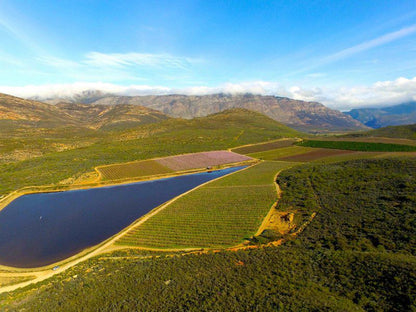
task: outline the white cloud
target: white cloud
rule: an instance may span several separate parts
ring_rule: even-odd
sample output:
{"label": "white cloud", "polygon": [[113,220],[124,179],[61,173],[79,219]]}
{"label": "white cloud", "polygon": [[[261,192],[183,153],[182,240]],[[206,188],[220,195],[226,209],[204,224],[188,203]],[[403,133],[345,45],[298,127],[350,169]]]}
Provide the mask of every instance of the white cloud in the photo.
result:
{"label": "white cloud", "polygon": [[389,33],[371,40],[362,43],[345,49],[333,54],[328,56],[322,60],[324,63],[333,62],[342,59],[346,58],[353,55],[370,49],[375,47],[380,46],[399,39],[410,35],[416,32],[416,24],[405,28],[403,28],[397,31]]}
{"label": "white cloud", "polygon": [[91,52],[86,55],[82,63],[89,65],[100,67],[112,66],[119,67],[132,66],[136,65],[140,66],[157,67],[166,67],[183,69],[187,69],[193,63],[197,61],[191,58],[174,56],[167,54],[157,54],[135,53],[114,53],[108,54],[97,52]]}
{"label": "white cloud", "polygon": [[[393,32],[388,33],[378,37],[358,44],[341,50],[331,54],[315,59],[307,60],[308,65],[304,65],[298,70],[292,72],[292,75],[303,73],[316,69],[329,64],[335,63],[365,51],[381,46],[400,39],[411,35],[416,33],[416,24],[412,25]],[[307,75],[312,78],[313,78],[314,73]]]}
{"label": "white cloud", "polygon": [[136,85],[124,86],[107,83],[84,83],[41,85],[42,86],[31,85],[23,87],[16,87],[0,86],[0,92],[6,93],[22,97],[28,98],[36,96],[43,99],[50,98],[63,98],[72,96],[88,90],[95,90],[122,95],[156,95],[175,94],[202,95],[220,93],[220,92],[233,94],[240,93],[252,93],[257,94],[282,96],[300,100],[321,102],[329,107],[344,110],[361,107],[378,107],[397,104],[409,101],[416,100],[416,77],[409,79],[402,77],[392,81],[383,81],[377,82],[369,86],[360,86],[345,88],[304,88],[300,86],[294,86],[286,87],[276,82],[259,81],[236,83],[228,83],[216,87],[200,86],[181,88],[173,88],[162,86]]}
{"label": "white cloud", "polygon": [[66,59],[49,56],[39,57],[38,60],[47,65],[60,68],[82,68],[91,70],[95,68],[102,68],[106,69],[111,68],[120,69],[124,68],[127,69],[133,67],[165,68],[185,70],[191,67],[192,65],[203,61],[201,60],[187,57],[175,56],[168,54],[129,53],[112,53],[88,52],[80,61],[74,61]]}

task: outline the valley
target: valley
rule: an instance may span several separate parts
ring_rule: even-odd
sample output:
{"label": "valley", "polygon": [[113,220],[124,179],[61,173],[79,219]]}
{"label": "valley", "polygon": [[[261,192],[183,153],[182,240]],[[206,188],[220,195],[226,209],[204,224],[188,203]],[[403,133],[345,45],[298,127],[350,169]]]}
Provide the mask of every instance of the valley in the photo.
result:
{"label": "valley", "polygon": [[[413,206],[413,164],[416,142],[395,128],[384,130],[382,137],[363,132],[320,136],[299,132],[258,113],[243,109],[226,110],[212,115],[187,120],[165,117],[144,120],[137,115],[125,122],[132,112],[117,109],[114,118],[106,118],[99,124],[93,115],[73,125],[71,120],[84,109],[102,115],[108,112],[102,107],[88,107],[83,104],[64,114],[69,121],[58,125],[44,123],[41,118],[24,126],[15,124],[4,137],[0,177],[2,197],[0,204],[2,208],[24,198],[24,194],[43,195],[41,193],[82,189],[86,191],[141,181],[153,183],[198,174],[212,175],[213,180],[163,199],[154,205],[141,216],[137,215],[113,232],[59,260],[23,268],[0,266],[0,306],[8,311],[14,305],[29,307],[17,298],[50,296],[50,287],[77,287],[86,281],[93,284],[94,293],[101,288],[91,278],[107,283],[104,273],[111,269],[114,283],[126,278],[120,268],[127,266],[139,277],[148,265],[162,267],[172,265],[188,274],[181,261],[190,261],[192,269],[208,261],[232,261],[232,268],[253,268],[250,261],[259,261],[264,266],[270,265],[264,257],[282,264],[276,274],[285,275],[291,265],[288,259],[301,259],[300,270],[307,273],[310,263],[322,264],[322,259],[333,259],[343,254],[344,260],[337,270],[349,270],[357,257],[363,257],[363,252],[371,252],[366,261],[388,273],[385,264],[388,247],[398,255],[390,255],[392,261],[403,258],[413,275],[413,255],[404,256],[413,249],[412,238],[407,245],[387,241],[378,234],[356,242],[341,237],[338,242],[331,236],[336,230],[330,226],[318,230],[321,240],[318,245],[315,238],[315,227],[327,224],[323,217],[336,223],[341,216],[356,230],[355,220],[338,213],[334,215],[331,209],[348,209],[333,203],[325,186],[329,178],[325,170],[342,170],[330,177],[334,179],[346,173],[352,180],[348,191],[363,190],[363,196],[376,196],[376,202],[388,195],[374,195],[374,186],[366,190],[368,180],[364,178],[359,188],[353,187],[355,175],[378,174],[377,180],[390,178],[396,168],[408,168],[400,176],[407,177],[403,185],[403,194],[390,202]],[[363,298],[355,300],[351,289],[342,294],[322,275],[313,287],[317,302],[306,301],[309,306],[325,303],[333,308],[351,309],[368,304]],[[76,133],[79,143],[62,150],[50,148],[50,141],[61,145]],[[21,150],[21,146],[36,152],[23,160],[4,157]],[[237,170],[239,165],[249,167],[221,178],[213,174],[218,170]],[[268,280],[267,271],[246,273],[253,280]],[[412,228],[412,211],[407,209],[406,215],[409,219],[399,233],[405,233]],[[384,305],[388,307],[390,295],[376,290]],[[182,280],[171,272],[163,285]],[[63,301],[62,310],[70,309],[68,305],[79,301],[75,298]],[[241,282],[239,273],[233,269],[227,273],[231,278]],[[93,309],[95,294],[81,304]],[[116,205],[104,196],[94,196],[110,205]],[[43,297],[48,310],[54,306],[54,302]],[[131,268],[134,262],[142,268],[141,274]],[[147,300],[149,309],[157,308],[157,303]],[[40,135],[30,136],[26,129],[32,129]],[[330,294],[322,291],[322,285],[328,285]],[[310,234],[316,246],[310,250]],[[285,299],[287,303],[296,307],[296,301]],[[40,309],[31,300],[30,309]],[[288,276],[285,283],[293,284],[293,278]],[[306,299],[299,291],[293,296]],[[326,256],[315,262],[320,252]],[[375,206],[371,216],[380,213]],[[209,285],[201,282],[205,293]],[[226,303],[217,297],[217,305]],[[400,272],[401,266],[390,263]],[[344,224],[346,233],[352,230]],[[113,222],[101,212],[104,219]],[[397,221],[390,220],[392,228]],[[152,277],[153,284],[158,278]],[[237,286],[232,282],[229,287]]]}

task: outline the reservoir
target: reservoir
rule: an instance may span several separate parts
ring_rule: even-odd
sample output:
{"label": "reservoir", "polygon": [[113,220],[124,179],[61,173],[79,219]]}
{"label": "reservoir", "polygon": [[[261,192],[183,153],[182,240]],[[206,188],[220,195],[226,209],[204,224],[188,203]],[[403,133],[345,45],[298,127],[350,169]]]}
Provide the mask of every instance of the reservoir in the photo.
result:
{"label": "reservoir", "polygon": [[52,193],[27,194],[14,200],[0,212],[0,264],[9,266],[25,268],[44,266],[65,259],[101,242],[116,234],[142,216],[167,201],[206,182],[239,170],[245,167],[234,167],[216,171],[184,175],[180,176],[155,180],[112,186]]}

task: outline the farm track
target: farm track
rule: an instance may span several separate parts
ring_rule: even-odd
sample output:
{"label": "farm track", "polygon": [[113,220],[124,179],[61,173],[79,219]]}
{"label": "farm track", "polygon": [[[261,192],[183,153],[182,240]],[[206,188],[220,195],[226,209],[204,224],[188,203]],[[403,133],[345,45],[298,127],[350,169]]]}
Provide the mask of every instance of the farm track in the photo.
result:
{"label": "farm track", "polygon": [[[7,286],[0,287],[0,294],[3,293],[8,292],[36,283],[41,282],[78,264],[98,255],[114,250],[114,243],[132,229],[137,227],[145,222],[150,218],[163,210],[176,200],[186,195],[194,190],[202,187],[207,184],[236,173],[234,172],[229,174],[207,182],[200,185],[195,188],[184,193],[174,198],[162,205],[156,208],[144,216],[122,231],[106,241],[97,246],[97,247],[87,254],[65,263],[61,265],[55,270],[50,269],[51,265],[46,268],[36,271],[36,269],[31,270],[29,269],[24,272],[14,272],[20,270],[16,268],[6,268],[7,272],[1,272],[13,274],[13,277],[23,277],[28,276],[28,273],[36,278],[25,282]],[[174,251],[193,250],[190,248],[186,249],[182,248],[180,249],[171,249],[172,253]],[[240,172],[251,167],[248,167],[236,172]]]}
{"label": "farm track", "polygon": [[[38,270],[34,269],[22,270],[14,268],[0,268],[0,277],[10,278],[15,277],[29,277],[33,276],[36,278],[24,282],[12,285],[0,287],[0,293],[8,292],[36,283],[41,282],[74,266],[93,257],[113,251],[125,249],[138,249],[142,250],[171,252],[176,254],[168,254],[165,256],[177,256],[180,251],[180,255],[195,254],[202,254],[211,252],[234,251],[245,249],[249,249],[262,248],[266,246],[278,246],[285,242],[285,238],[265,245],[258,245],[249,246],[241,244],[228,248],[204,248],[202,251],[201,248],[156,248],[129,246],[118,246],[114,244],[119,239],[138,226],[167,207],[179,198],[186,195],[194,189],[187,192],[158,207],[125,229],[108,240],[93,248],[86,254],[80,256],[73,260],[65,262],[55,271],[51,269],[52,266]],[[0,200],[0,210],[8,203],[12,200],[24,194],[24,190],[19,190],[9,194]],[[297,231],[289,235],[293,237],[299,235],[313,220],[316,215],[314,211],[307,221],[299,227]],[[271,214],[277,203],[275,203],[269,211],[258,230],[256,236],[266,227]],[[389,156],[415,155],[416,153],[402,152],[389,153],[388,151],[376,156],[380,157]],[[158,256],[153,256],[102,257],[102,259],[125,259],[148,258]],[[49,187],[37,187],[36,192],[27,188],[29,193],[51,191]],[[80,183],[72,186],[76,189],[91,187],[91,181],[87,184]],[[280,199],[280,190],[279,186],[275,181],[276,191]],[[232,185],[227,187],[233,188],[246,187],[247,186]],[[125,183],[143,181],[143,179],[137,179],[134,181],[122,181]],[[97,170],[99,174],[95,182],[98,183],[101,178],[100,172]],[[216,180],[216,179],[196,187],[201,187]],[[108,185],[114,185],[114,181],[110,181]],[[266,185],[252,185],[256,187],[261,187]],[[165,176],[176,176],[178,173]],[[279,175],[282,170],[276,174],[275,178]],[[220,188],[218,187],[208,187],[211,188]],[[272,160],[270,162],[278,162]]]}

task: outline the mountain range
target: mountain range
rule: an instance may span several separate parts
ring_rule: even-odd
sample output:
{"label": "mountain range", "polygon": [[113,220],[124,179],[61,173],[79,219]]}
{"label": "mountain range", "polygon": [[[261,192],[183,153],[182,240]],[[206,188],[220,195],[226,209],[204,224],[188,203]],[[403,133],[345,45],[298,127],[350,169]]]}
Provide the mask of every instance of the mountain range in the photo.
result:
{"label": "mountain range", "polygon": [[51,104],[56,104],[61,102],[74,103],[80,103],[92,105],[117,105],[124,104],[144,106],[161,112],[172,117],[186,118],[187,119],[205,116],[232,108],[243,108],[259,112],[268,116],[275,120],[295,129],[302,131],[313,132],[342,131],[366,129],[364,125],[350,116],[344,114],[339,111],[331,109],[317,102],[309,102],[274,96],[265,96],[249,94],[218,94],[198,96],[178,95],[127,96],[120,96],[99,91],[86,91],[71,97],[47,99],[35,98]]}
{"label": "mountain range", "polygon": [[406,103],[382,108],[370,108],[354,109],[346,113],[353,118],[359,121],[369,127],[374,128],[378,128],[388,126],[404,125],[408,124],[412,124],[416,123],[416,101]]}
{"label": "mountain range", "polygon": [[69,126],[75,126],[96,129],[100,128],[125,127],[156,122],[162,120],[170,118],[162,113],[153,109],[140,106],[127,104],[115,105],[82,104],[74,103],[60,103],[53,105],[32,100],[28,100],[4,94],[0,94],[0,121],[19,126],[32,126],[49,128]]}

